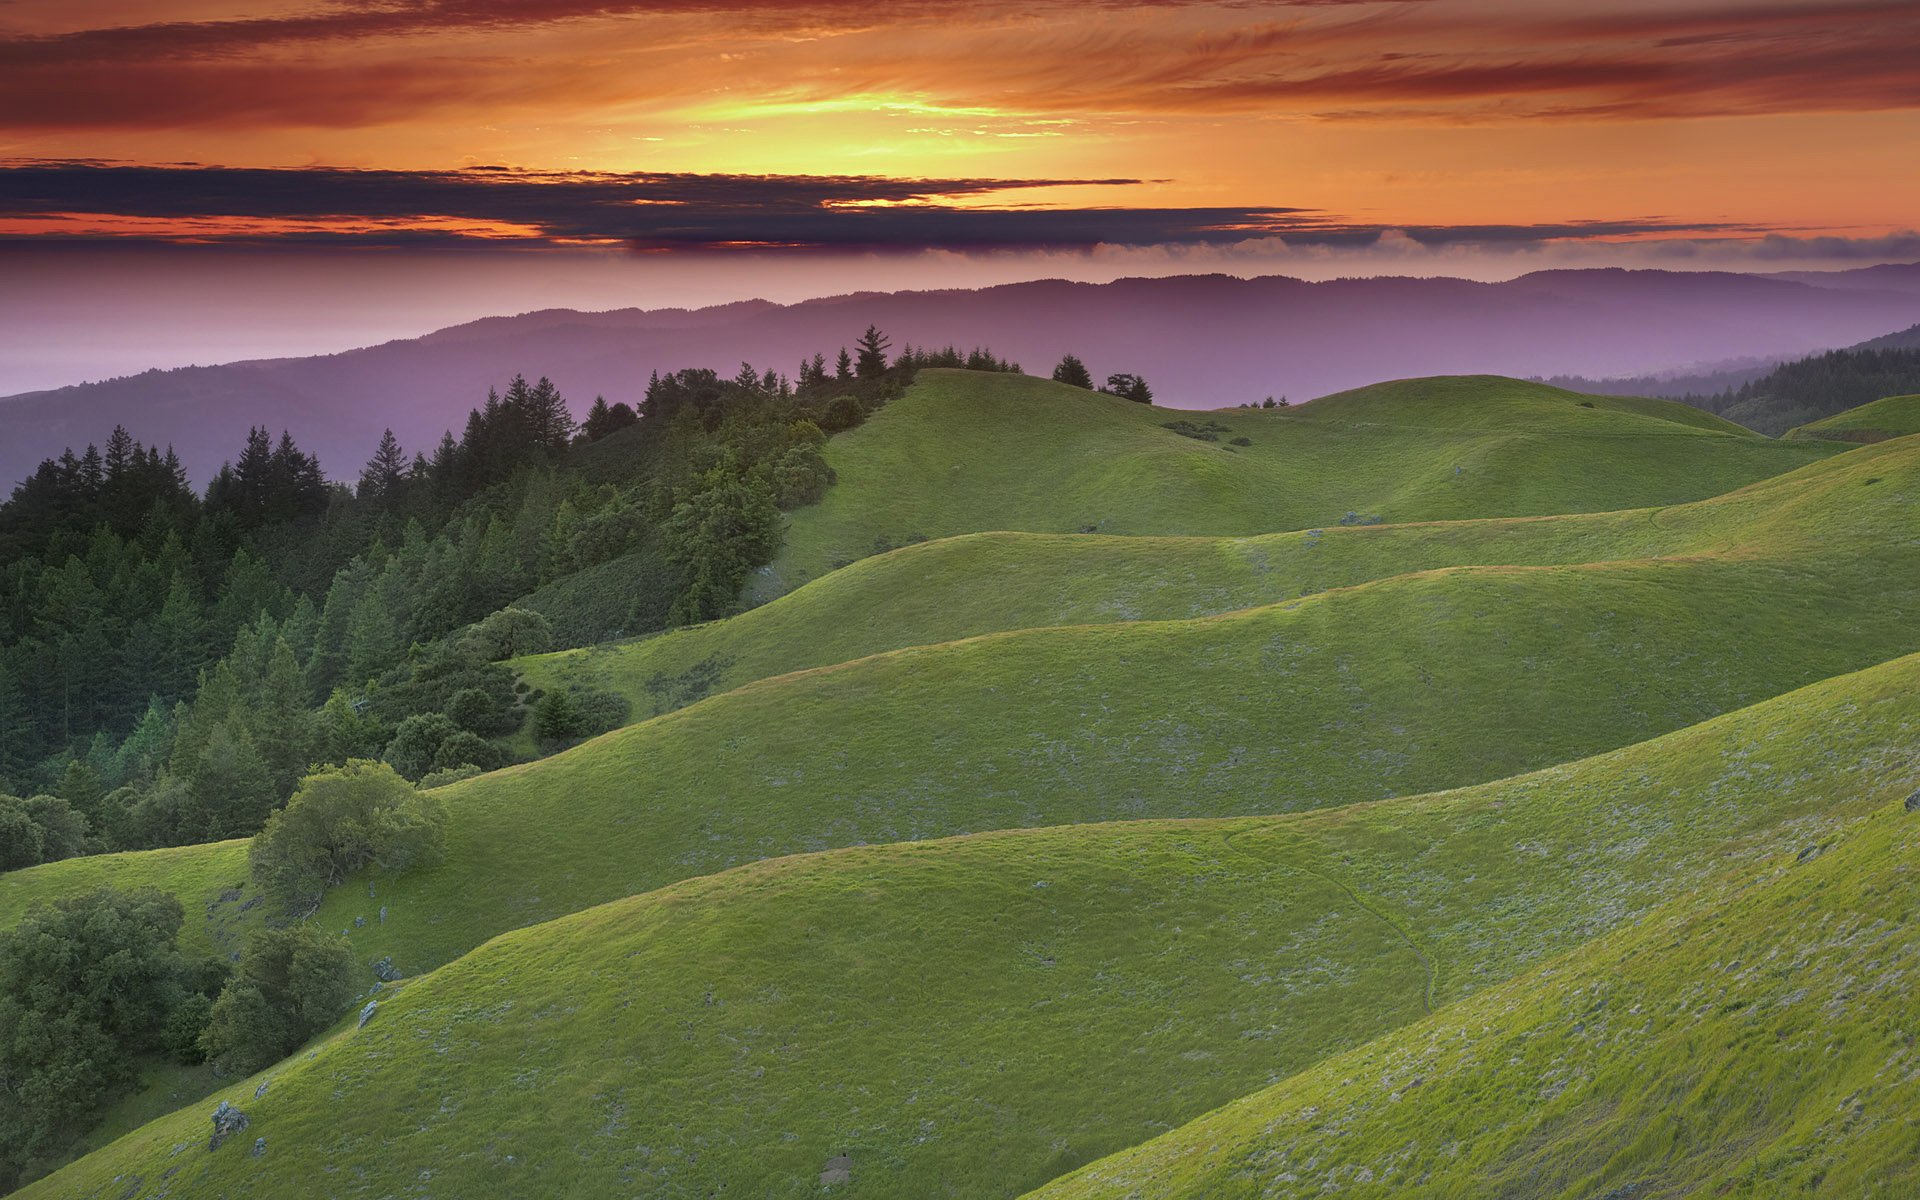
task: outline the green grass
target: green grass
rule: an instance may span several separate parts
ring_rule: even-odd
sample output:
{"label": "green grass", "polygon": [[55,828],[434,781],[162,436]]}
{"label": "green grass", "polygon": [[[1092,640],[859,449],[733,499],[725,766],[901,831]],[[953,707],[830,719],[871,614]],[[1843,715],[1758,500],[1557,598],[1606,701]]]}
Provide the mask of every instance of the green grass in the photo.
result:
{"label": "green grass", "polygon": [[929,370],[912,389],[861,426],[831,440],[826,454],[839,479],[820,504],[795,513],[782,555],[748,585],[754,599],[768,599],[891,545],[980,531],[1240,536],[1337,524],[1347,512],[1394,522],[1611,510],[1699,500],[1801,465],[1838,449],[1820,442],[1774,442],[1681,404],[1648,399],[1593,397],[1494,376],[1445,377],[1378,385],[1285,410],[1222,410],[1205,416],[1228,427],[1215,444],[1184,437],[1161,426],[1190,416],[1022,376]]}
{"label": "green grass", "polygon": [[1416,1025],[1411,1025],[1032,1194],[1035,1200],[1153,1197],[1508,1197],[1677,1196],[1903,1198],[1920,1193],[1920,1140],[1912,1116],[1920,1096],[1912,1034],[1920,955],[1911,902],[1920,881],[1920,818],[1889,802],[1859,827],[1807,842],[1801,853],[1747,854],[1718,880],[1635,923]]}
{"label": "green grass", "polygon": [[[408,973],[440,965],[503,931],[766,856],[1003,828],[1149,817],[1225,816],[1323,807],[1482,782],[1630,744],[1817,680],[1920,648],[1920,581],[1911,518],[1920,488],[1920,442],[1865,448],[1760,495],[1726,501],[1770,530],[1774,557],[1733,537],[1725,553],[1541,568],[1465,567],[1414,573],[1208,618],[1020,630],[893,652],[750,684],[558,755],[445,788],[454,819],[445,866],[334,891],[319,919],[349,932],[364,960],[390,955]],[[131,854],[21,871],[0,899],[10,920],[49,872],[71,891],[93,871],[125,871]],[[1668,525],[1664,537],[1724,539],[1733,517],[1690,512],[1593,519],[1610,530]],[[198,867],[176,888],[191,912],[208,903],[215,874]],[[1413,536],[1448,536],[1438,525]]]}
{"label": "green grass", "polygon": [[1023,628],[1198,617],[1253,607],[1413,571],[1469,565],[1554,565],[1638,558],[1759,553],[1785,561],[1808,555],[1831,557],[1840,541],[1876,542],[1900,518],[1899,506],[1914,488],[1919,446],[1830,459],[1713,499],[1657,509],[1551,517],[1318,529],[1243,538],[1064,535],[999,532],[956,536],[865,559],[735,618],[657,636],[520,659],[512,664],[534,688],[597,688],[622,694],[637,721],[755,680],[895,649]]}
{"label": "green grass", "polygon": [[[1013,1195],[1268,1085],[1315,1081],[1354,1115],[1297,1119],[1282,1128],[1323,1140],[1322,1164],[1356,1163],[1346,1129],[1380,1110],[1397,1120],[1418,1105],[1454,1138],[1415,1143],[1436,1166],[1471,1181],[1473,1164],[1452,1158],[1492,1102],[1521,1119],[1633,1090],[1632,1066],[1566,1064],[1544,1045],[1549,1035],[1592,1056],[1637,1054],[1649,1069],[1683,1074],[1705,1033],[1743,1024],[1727,1007],[1745,980],[1823,988],[1791,1013],[1799,1073],[1772,1066],[1773,1039],[1734,1029],[1740,1063],[1770,1078],[1771,1091],[1727,1090],[1723,1110],[1788,1108],[1790,1088],[1838,1098],[1836,1077],[1907,1079],[1897,992],[1910,993],[1910,952],[1885,954],[1911,894],[1911,823],[1892,873],[1869,857],[1791,867],[1803,846],[1866,844],[1920,777],[1910,749],[1920,728],[1920,658],[1907,658],[1581,763],[1444,795],[1263,819],[1099,825],[845,850],[746,866],[509,934],[399,991],[367,1025],[219,1093],[248,1111],[266,1154],[203,1148],[212,1099],[151,1124],[23,1192],[24,1196],[281,1195],[815,1195],[836,1156],[850,1159],[838,1196]],[[1731,872],[1743,879],[1821,879],[1797,925],[1740,910],[1696,924],[1702,938],[1736,927],[1739,943],[1688,956],[1683,995],[1637,994],[1639,959],[1671,954],[1676,927],[1658,907]],[[1560,1124],[1568,1164],[1655,1155],[1671,1134],[1625,1143],[1659,1111],[1588,1112],[1623,1149],[1597,1157],[1579,1120]],[[1610,930],[1638,940],[1633,954],[1556,961],[1523,992],[1499,981]],[[1242,1177],[1233,1167],[1179,1192],[1121,1184],[1116,1195],[1223,1194]],[[1883,1154],[1911,1135],[1896,1110],[1871,1103]],[[1408,1151],[1395,1128],[1365,1158],[1376,1174]],[[1213,1141],[1150,1160],[1181,1172]],[[1497,1082],[1504,1063],[1530,1055],[1523,1088]],[[1818,1021],[1861,1031],[1840,1055]],[[1128,1156],[1073,1181],[1093,1186],[1136,1161]],[[1820,953],[1847,957],[1839,971],[1794,969]],[[1229,1131],[1260,1136],[1269,1125],[1252,1117]]]}
{"label": "green grass", "polygon": [[1920,394],[1884,398],[1796,428],[1784,436],[1791,439],[1824,439],[1838,441],[1869,443],[1920,433]]}
{"label": "green grass", "polygon": [[250,882],[245,838],[223,842],[139,852],[82,857],[0,874],[0,928],[10,928],[30,907],[107,887],[124,890],[153,887],[181,898],[185,919],[179,943],[188,954],[225,956],[242,948],[246,930],[258,924],[264,913]]}

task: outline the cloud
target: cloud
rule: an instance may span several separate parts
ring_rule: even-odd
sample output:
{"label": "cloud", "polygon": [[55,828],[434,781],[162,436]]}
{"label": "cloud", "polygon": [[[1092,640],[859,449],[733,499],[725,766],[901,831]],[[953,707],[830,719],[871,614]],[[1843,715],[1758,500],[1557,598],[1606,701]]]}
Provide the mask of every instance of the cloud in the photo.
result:
{"label": "cloud", "polygon": [[[1509,7],[1430,0],[1415,3],[1315,2],[1234,5],[1188,0],[1024,3],[917,0],[884,6],[850,0],[804,5],[777,0],[431,0],[405,4],[359,0],[280,15],[209,21],[165,21],[0,37],[0,128],[35,130],[378,126],[446,108],[491,111],[674,111],[741,90],[803,103],[892,92],[1013,113],[1135,115],[1273,114],[1401,119],[1630,119],[1734,114],[1920,108],[1920,7],[1908,0],[1841,0],[1827,4],[1677,3],[1655,8],[1569,3]],[[751,76],[714,49],[754,58]]]}
{"label": "cloud", "polygon": [[[444,171],[138,166],[83,162],[31,162],[0,166],[0,234],[100,239],[409,245],[520,241],[534,244],[619,243],[637,250],[773,248],[963,249],[1232,244],[1278,238],[1301,245],[1352,246],[1378,241],[1383,229],[1299,207],[1040,207],[991,204],[1001,196],[1037,188],[1138,185],[1130,179],[1021,179],[530,172],[496,168]],[[1406,227],[1396,234],[1424,246],[1517,243],[1711,232],[1762,233],[1748,227],[1638,217],[1624,220]]]}

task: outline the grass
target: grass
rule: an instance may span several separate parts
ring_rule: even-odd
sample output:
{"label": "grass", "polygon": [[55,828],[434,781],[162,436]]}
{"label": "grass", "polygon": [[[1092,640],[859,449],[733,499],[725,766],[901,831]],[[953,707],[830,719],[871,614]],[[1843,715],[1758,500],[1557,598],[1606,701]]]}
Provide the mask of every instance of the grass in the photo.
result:
{"label": "grass", "polygon": [[138,852],[82,857],[0,874],[0,928],[10,928],[30,907],[108,887],[124,890],[154,887],[181,898],[185,919],[179,940],[183,950],[193,955],[228,955],[241,949],[247,929],[257,924],[263,913],[259,904],[249,905],[255,893],[250,885],[245,838],[223,842]]}
{"label": "grass", "polygon": [[1199,617],[1268,604],[1414,571],[1472,565],[1541,566],[1640,558],[1761,553],[1776,558],[1831,557],[1841,541],[1874,542],[1913,485],[1912,446],[1891,454],[1852,455],[1799,469],[1726,495],[1668,508],[1551,517],[1326,528],[1242,538],[1069,535],[1000,532],[962,535],[870,557],[729,620],[641,639],[524,658],[512,664],[534,688],[596,688],[620,693],[637,721],[752,681],[890,650],[1021,628]]}
{"label": "grass", "polygon": [[1920,433],[1920,395],[1906,395],[1881,399],[1799,427],[1784,435],[1790,439],[1822,439],[1848,442],[1871,443]]}
{"label": "grass", "polygon": [[1406,1027],[1145,1144],[1098,1162],[1033,1194],[1034,1200],[1153,1197],[1395,1197],[1785,1196],[1906,1197],[1920,1192],[1920,1144],[1911,1115],[1920,1097],[1913,1045],[1913,989],[1920,980],[1920,944],[1910,910],[1920,875],[1920,819],[1890,802],[1867,821],[1787,854],[1743,856],[1741,866],[1639,921],[1420,1023]]}
{"label": "grass", "polygon": [[1676,402],[1588,396],[1495,376],[1445,377],[1379,385],[1283,410],[1223,410],[1206,416],[1226,428],[1216,445],[1162,428],[1170,412],[1029,377],[929,370],[907,394],[827,446],[838,481],[820,504],[795,513],[782,555],[749,584],[752,597],[764,601],[884,548],[979,531],[1241,536],[1337,524],[1349,513],[1390,523],[1623,509],[1704,499],[1814,460],[1838,449],[1815,441],[1775,442]]}
{"label": "grass", "polygon": [[[644,892],[691,922],[651,924],[625,946],[682,945],[679,964],[647,985],[665,988],[708,960],[732,979],[738,947],[757,944],[716,915],[738,878],[784,888],[790,863],[713,875],[756,860],[839,847],[877,872],[872,887],[840,875],[780,902],[864,941],[838,976],[849,989],[895,987],[899,1012],[923,1013],[973,974],[910,987],[898,980],[919,958],[877,951],[873,939],[939,933],[890,925],[884,903],[866,926],[828,902],[874,890],[964,912],[975,894],[1013,904],[996,858],[904,876],[907,851],[857,847],[1024,826],[1296,812],[1277,824],[1163,826],[1153,846],[1083,828],[1013,838],[1111,906],[1072,910],[1019,944],[1137,928],[1140,902],[1177,916],[1155,936],[1208,941],[1207,955],[1264,944],[1366,951],[1363,963],[1310,954],[1362,990],[1326,1006],[1299,1008],[1322,980],[1254,994],[1179,973],[1184,943],[1163,940],[1150,967],[1115,960],[1076,980],[1042,1041],[1140,1044],[1139,1006],[1105,1010],[1114,970],[1143,971],[1143,993],[1229,1029],[1287,1030],[1271,1056],[1172,1042],[1113,1072],[1112,1086],[1141,1102],[1104,1107],[1108,1081],[1086,1081],[1086,1110],[1059,1123],[987,1117],[1023,1109],[1037,1083],[1001,1060],[950,1085],[983,1109],[943,1116],[954,1159],[921,1159],[890,1131],[887,1186],[995,1178],[976,1148],[1001,1146],[1024,1164],[1023,1187],[1151,1135],[1575,944],[1688,879],[1666,846],[1630,884],[1583,876],[1587,891],[1477,894],[1457,869],[1447,892],[1475,897],[1444,930],[1427,920],[1439,900],[1367,848],[1392,843],[1396,858],[1439,841],[1396,843],[1342,806],[1500,778],[1626,745],[1920,647],[1912,511],[1920,480],[1920,438],[1834,454],[1832,442],[1769,443],[1660,402],[1593,400],[1504,381],[1446,380],[1368,389],[1293,413],[1217,413],[1220,422],[1263,422],[1303,455],[1323,436],[1363,481],[1387,463],[1481,447],[1489,469],[1449,499],[1411,473],[1397,495],[1405,510],[1597,503],[1607,494],[1696,497],[1722,476],[1766,480],[1709,501],[1572,516],[1316,529],[1250,537],[994,534],[954,538],[867,560],[736,619],[647,641],[520,664],[542,686],[612,686],[658,717],[552,758],[447,788],[455,819],[445,866],[396,879],[368,875],[334,891],[318,919],[349,934],[364,962],[390,955],[409,974],[442,967],[400,995],[452,978],[478,996],[467,953],[498,935]],[[0,925],[34,902],[105,884],[166,886],[187,906],[189,947],[224,953],[263,912],[244,890],[244,842],[66,862],[0,877]],[[1264,498],[1244,467],[1176,457],[1244,452],[1128,423],[1152,411],[1075,392],[1061,404],[1105,406],[1085,440],[1149,438],[1151,454],[1113,446],[1144,482],[1139,525],[1276,520],[1339,474],[1321,460],[1284,502]],[[917,1060],[918,1034],[873,1016],[821,1042],[861,1068],[896,1059],[930,1078],[967,1055],[953,1041],[986,1017],[962,1012]],[[718,1058],[685,1063],[664,1108],[695,1113],[718,1103],[697,1086]],[[965,403],[978,378],[940,372],[857,434],[931,395]],[[592,943],[626,935],[609,925],[555,952],[529,931],[526,964],[592,957]],[[683,1177],[705,1143],[681,1141],[687,1163],[621,1166],[620,1187]],[[827,992],[800,964],[784,1020],[803,1021]],[[995,972],[992,930],[953,954],[954,970]],[[1003,513],[1021,497],[961,487],[957,511]],[[789,1085],[738,1126],[805,1115]],[[365,1140],[326,1152],[343,1165],[390,1153]],[[1051,413],[1058,388],[1027,379],[1010,384]],[[597,1148],[577,1178],[600,1191],[606,1161]],[[1249,917],[1279,893],[1294,898],[1286,918]],[[1171,461],[1198,490],[1151,482]],[[499,960],[500,988],[536,969]],[[576,1187],[570,1167],[535,1186]],[[1277,454],[1259,470],[1305,472]],[[1238,892],[1192,887],[1217,874]],[[848,1075],[842,1099],[870,1094]],[[866,1040],[894,1059],[861,1059]]]}
{"label": "grass", "polygon": [[[768,856],[1004,828],[1152,817],[1230,816],[1326,807],[1482,782],[1628,745],[1823,678],[1920,649],[1920,584],[1912,540],[1897,537],[1920,489],[1920,442],[1864,448],[1766,492],[1725,502],[1767,528],[1777,558],[1733,536],[1724,552],[1564,567],[1444,567],[1211,617],[1022,630],[891,652],[750,684],[536,763],[492,773],[443,790],[454,816],[445,866],[335,890],[318,918],[348,932],[365,961],[389,955],[409,974],[445,963],[497,933]],[[16,873],[0,899],[0,920],[41,894],[41,872],[70,892],[97,873],[139,871],[161,879],[173,864],[237,850],[109,856]],[[1721,511],[1656,515],[1666,537],[1725,540],[1738,521]],[[228,883],[221,872],[197,865],[174,888],[195,912]],[[1620,518],[1593,521],[1620,536]],[[1624,526],[1656,527],[1644,513]],[[1438,525],[1413,536],[1447,537]]]}
{"label": "grass", "polygon": [[[1640,960],[1670,954],[1677,927],[1662,906],[1719,879],[1816,878],[1794,864],[1804,846],[1868,844],[1920,776],[1909,751],[1920,723],[1920,658],[1910,658],[1765,703],[1658,740],[1536,775],[1420,799],[1241,821],[1146,822],[988,834],[928,843],[848,849],[745,866],[508,934],[398,992],[370,1021],[219,1095],[248,1111],[265,1155],[203,1148],[213,1098],[147,1126],[24,1191],[24,1196],[281,1195],[818,1195],[824,1172],[847,1170],[834,1195],[1013,1195],[1271,1084],[1259,1101],[1313,1079],[1345,1109],[1280,1127],[1324,1142],[1313,1184],[1360,1180],[1349,1129],[1377,1111],[1399,1120],[1416,1105],[1454,1138],[1415,1144],[1462,1180],[1478,1165],[1450,1158],[1493,1101],[1525,1121],[1638,1083],[1629,1065],[1610,1078],[1555,1057],[1546,1036],[1599,1057],[1627,1047],[1655,1071],[1684,1072],[1706,1029],[1742,1024],[1726,1005],[1743,980],[1774,981],[1811,953],[1851,956],[1794,1015],[1801,1072],[1775,1069],[1747,1035],[1733,1039],[1772,1090],[1725,1089],[1728,1107],[1791,1108],[1789,1089],[1808,1088],[1823,1109],[1841,1065],[1863,1080],[1888,1057],[1903,1080],[1900,1023],[1877,998],[1909,984],[1909,958],[1886,956],[1911,887],[1911,833],[1890,842],[1892,865],[1834,854],[1797,925],[1741,912],[1694,922],[1703,939],[1737,927],[1739,944],[1687,957],[1691,992],[1632,1005]],[[1232,1167],[1179,1192],[1122,1182],[1108,1195],[1228,1194],[1247,1174]],[[1817,1021],[1857,1021],[1866,1044],[1839,1057]],[[1588,961],[1578,944],[1619,930],[1636,952]],[[1406,1149],[1395,1127],[1360,1164],[1378,1174]],[[1908,1135],[1897,1111],[1872,1104],[1883,1150]],[[1597,1158],[1576,1120],[1560,1126],[1570,1164]],[[1526,1053],[1525,1086],[1472,1084]],[[1111,1159],[1068,1182],[1097,1187],[1136,1160]],[[1542,972],[1525,992],[1499,983],[1529,966]],[[1604,1128],[1619,1143],[1641,1127],[1620,1116]],[[1251,1117],[1229,1132],[1271,1135],[1272,1125]],[[1195,1153],[1167,1152],[1175,1184],[1203,1141]]]}

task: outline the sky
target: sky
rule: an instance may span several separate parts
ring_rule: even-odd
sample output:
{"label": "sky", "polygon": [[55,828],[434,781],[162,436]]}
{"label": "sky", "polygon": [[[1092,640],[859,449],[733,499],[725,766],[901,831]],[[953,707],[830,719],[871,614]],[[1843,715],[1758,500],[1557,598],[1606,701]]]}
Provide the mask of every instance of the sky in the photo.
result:
{"label": "sky", "polygon": [[1293,3],[922,0],[797,5],[760,0],[0,0],[0,321],[17,334],[0,345],[0,394],[158,365],[346,348],[482,315],[538,308],[695,305],[753,296],[784,300],[859,290],[1204,271],[1330,276],[1391,273],[1503,278],[1542,267],[1612,265],[1769,270],[1920,260],[1920,5],[1911,0],[1625,0],[1303,0]]}

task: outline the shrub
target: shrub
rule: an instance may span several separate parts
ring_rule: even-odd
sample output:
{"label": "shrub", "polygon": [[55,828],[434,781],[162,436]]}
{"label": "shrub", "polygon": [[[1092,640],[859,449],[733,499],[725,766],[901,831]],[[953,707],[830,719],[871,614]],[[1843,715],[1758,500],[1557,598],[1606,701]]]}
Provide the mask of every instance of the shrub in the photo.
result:
{"label": "shrub", "polygon": [[342,767],[326,769],[305,779],[285,808],[273,816],[248,849],[252,876],[264,892],[290,910],[313,899],[354,871],[371,864],[393,872],[437,861],[444,849],[445,807],[437,798],[425,797],[384,763],[354,759]]}
{"label": "shrub", "polygon": [[0,1085],[0,1190],[14,1185],[31,1162],[57,1153],[92,1122],[100,1107],[135,1082],[139,1057],[158,1048],[172,1012],[183,997],[183,964],[175,943],[184,915],[178,900],[154,889],[126,892],[103,889],[30,909],[14,929],[0,935]]}
{"label": "shrub", "polygon": [[460,729],[485,737],[501,735],[512,731],[515,724],[508,705],[498,696],[483,688],[469,687],[456,691],[446,706],[445,713]]}
{"label": "shrub", "polygon": [[200,1045],[207,1058],[223,1070],[241,1074],[254,1072],[286,1056],[342,1014],[356,995],[353,954],[344,936],[330,935],[309,924],[259,931],[249,942],[238,975],[228,983],[214,1003]]}
{"label": "shrub", "polygon": [[479,767],[469,764],[431,772],[422,778],[416,786],[421,791],[447,786],[485,773]]}
{"label": "shrub", "polygon": [[38,795],[25,799],[0,793],[0,871],[51,862],[89,852],[88,820],[61,797]]}
{"label": "shrub", "polygon": [[398,772],[410,780],[418,779],[434,767],[434,761],[442,743],[460,731],[455,722],[442,712],[417,713],[403,720],[381,757]]}
{"label": "shrub", "polygon": [[162,1047],[178,1062],[184,1065],[192,1065],[205,1061],[206,1054],[200,1042],[210,1022],[214,1000],[198,992],[188,994],[175,1008],[166,1023],[161,1036]]}
{"label": "shrub", "polygon": [[467,766],[472,766],[484,770],[492,770],[504,764],[504,756],[494,744],[474,733],[462,730],[446,738],[435,753],[432,765],[435,772]]}
{"label": "shrub", "polygon": [[1241,436],[1230,439],[1229,445],[1243,447],[1248,447],[1252,445],[1251,439],[1244,436]]}

